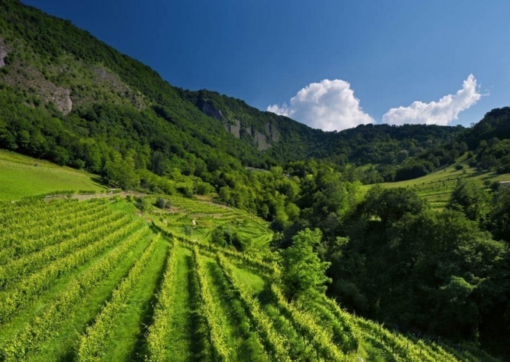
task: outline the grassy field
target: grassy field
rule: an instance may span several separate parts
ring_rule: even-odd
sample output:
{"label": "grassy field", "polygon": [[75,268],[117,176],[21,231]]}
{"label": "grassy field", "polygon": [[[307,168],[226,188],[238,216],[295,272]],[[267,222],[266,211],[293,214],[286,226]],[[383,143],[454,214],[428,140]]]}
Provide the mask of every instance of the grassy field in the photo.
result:
{"label": "grassy field", "polygon": [[85,172],[65,167],[61,167],[46,161],[39,160],[7,151],[0,150],[0,200],[15,200],[25,196],[35,195],[48,193],[54,191],[63,191],[94,190],[96,191],[105,190],[105,188],[93,180],[94,175],[89,174]]}
{"label": "grassy field", "polygon": [[[482,172],[470,167],[465,155],[457,160],[456,164],[445,167],[427,175],[419,178],[405,181],[383,183],[379,185],[385,188],[395,188],[400,187],[413,189],[422,197],[430,203],[435,209],[443,209],[450,198],[452,192],[456,186],[459,178],[474,180],[479,183],[480,187],[485,187],[483,182],[506,181],[510,180],[510,174],[498,174],[494,172]],[[464,168],[459,170],[455,166],[460,164]],[[365,188],[368,189],[373,185],[366,185]]]}

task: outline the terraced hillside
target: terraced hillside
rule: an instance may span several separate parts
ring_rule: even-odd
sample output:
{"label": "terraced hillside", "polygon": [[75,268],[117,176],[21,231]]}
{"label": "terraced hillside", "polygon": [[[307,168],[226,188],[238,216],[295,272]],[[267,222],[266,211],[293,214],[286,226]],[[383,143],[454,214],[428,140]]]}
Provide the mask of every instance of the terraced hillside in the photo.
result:
{"label": "terraced hillside", "polygon": [[207,241],[204,225],[198,236],[178,234],[183,222],[177,218],[196,218],[201,215],[207,220],[218,219],[225,223],[236,218],[255,235],[255,224],[264,232],[263,223],[223,207],[174,198],[174,209],[140,214],[130,202],[117,198],[86,201],[69,200],[4,202],[0,204],[0,348],[2,361],[429,361],[496,361],[478,350],[437,344],[393,333],[374,323],[346,313],[333,301],[319,294],[302,304],[288,301],[281,292],[279,268],[276,255],[260,253],[256,247],[246,252],[221,247]]}
{"label": "terraced hillside", "polygon": [[[453,191],[455,188],[459,179],[468,179],[475,180],[482,189],[486,185],[494,182],[510,180],[510,174],[506,173],[499,174],[495,172],[481,171],[469,166],[471,160],[464,155],[457,159],[455,164],[443,167],[434,172],[422,177],[406,181],[395,182],[391,182],[380,184],[384,187],[393,188],[400,187],[409,188],[415,191],[423,198],[430,203],[433,208],[438,209],[443,209],[447,204]],[[367,189],[372,186],[366,185]]]}

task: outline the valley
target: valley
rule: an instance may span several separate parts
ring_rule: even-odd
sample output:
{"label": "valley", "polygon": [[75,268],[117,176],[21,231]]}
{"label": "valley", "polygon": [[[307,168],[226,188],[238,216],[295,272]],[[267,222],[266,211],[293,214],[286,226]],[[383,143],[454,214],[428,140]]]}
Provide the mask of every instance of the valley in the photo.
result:
{"label": "valley", "polygon": [[[378,121],[363,110],[349,83],[340,79],[311,83],[288,102],[259,109],[242,100],[207,89],[187,90],[171,84],[151,67],[115,49],[74,24],[16,0],[0,0],[0,361],[206,361],[501,362],[510,360],[510,188],[502,181],[510,181],[510,108],[496,103],[468,127],[456,117],[484,96],[472,73],[458,92],[428,103],[415,101],[408,107],[392,108]],[[196,73],[173,68],[182,51],[201,48],[180,41],[188,34],[180,31],[167,38],[176,47],[164,66],[175,76]],[[236,84],[236,89],[256,88],[255,82]],[[312,121],[304,110],[309,102],[316,117]],[[209,66],[209,55],[200,54],[201,67]],[[211,29],[196,26],[204,40]],[[421,91],[424,85],[413,81],[412,89]],[[327,118],[328,104],[337,113]],[[372,92],[381,86],[365,86]]]}

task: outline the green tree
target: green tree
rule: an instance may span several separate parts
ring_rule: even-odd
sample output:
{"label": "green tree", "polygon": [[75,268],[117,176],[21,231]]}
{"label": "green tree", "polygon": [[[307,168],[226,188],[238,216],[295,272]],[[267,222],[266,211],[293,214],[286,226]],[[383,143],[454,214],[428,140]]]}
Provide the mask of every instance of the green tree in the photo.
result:
{"label": "green tree", "polygon": [[494,193],[491,209],[488,215],[488,227],[496,239],[500,240],[504,240],[510,244],[510,187],[500,187],[499,190]]}
{"label": "green tree", "polygon": [[489,198],[484,189],[473,180],[469,180],[461,179],[453,192],[448,207],[451,209],[455,209],[463,211],[470,220],[477,221],[483,219],[487,211],[487,205]]}
{"label": "green tree", "polygon": [[282,252],[283,261],[282,262],[283,270],[282,277],[286,294],[290,300],[296,299],[310,292],[324,292],[326,288],[325,284],[331,281],[325,273],[331,263],[321,261],[313,248],[320,245],[322,236],[320,229],[311,230],[307,228],[293,237],[293,245]]}
{"label": "green tree", "polygon": [[406,213],[417,214],[426,208],[425,203],[414,191],[402,188],[383,189],[379,186],[375,186],[369,191],[362,209],[362,211],[368,219],[375,217],[380,219],[383,225],[388,225],[401,219]]}
{"label": "green tree", "polygon": [[120,159],[116,161],[108,161],[105,166],[105,175],[110,185],[119,187],[125,190],[129,189],[133,189],[139,185],[140,180],[134,169],[127,164],[124,160]]}

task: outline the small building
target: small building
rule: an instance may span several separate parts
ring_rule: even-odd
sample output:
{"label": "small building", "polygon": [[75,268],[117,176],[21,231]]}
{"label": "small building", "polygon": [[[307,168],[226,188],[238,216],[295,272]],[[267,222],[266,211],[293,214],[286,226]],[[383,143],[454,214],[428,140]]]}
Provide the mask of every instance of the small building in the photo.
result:
{"label": "small building", "polygon": [[510,181],[499,181],[499,185],[505,187],[509,187],[510,185]]}

